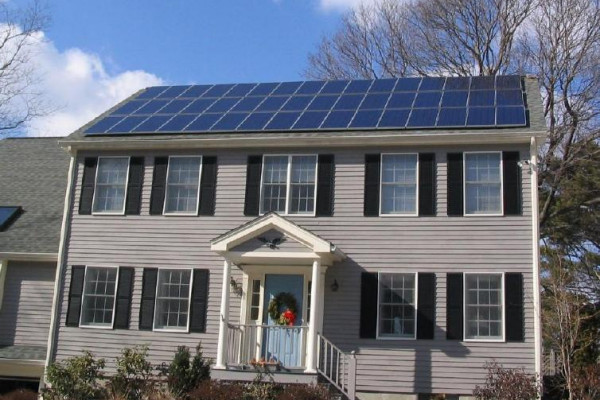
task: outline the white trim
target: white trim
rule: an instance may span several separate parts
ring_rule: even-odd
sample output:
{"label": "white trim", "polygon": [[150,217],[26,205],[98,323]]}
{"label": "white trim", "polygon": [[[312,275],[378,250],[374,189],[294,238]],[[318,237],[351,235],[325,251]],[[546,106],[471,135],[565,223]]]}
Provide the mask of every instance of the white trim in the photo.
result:
{"label": "white trim", "polygon": [[542,336],[541,313],[540,288],[540,245],[539,222],[538,183],[537,157],[538,151],[538,145],[535,137],[531,136],[530,155],[531,197],[532,229],[533,278],[532,276],[533,294],[534,328],[534,343],[535,365],[535,370],[540,380],[542,376]]}
{"label": "white trim", "polygon": [[[200,199],[203,163],[203,156],[186,155],[168,156],[167,174],[165,180],[165,194],[163,204],[163,210],[162,214],[165,216],[191,216],[198,215],[200,202]],[[200,158],[197,194],[195,211],[189,212],[176,211],[172,212],[166,212],[166,206],[168,198],[169,182],[169,173],[171,165],[171,158]]]}
{"label": "white trim", "polygon": [[[481,217],[500,216],[504,216],[504,196],[503,167],[503,151],[468,151],[463,153],[463,169],[462,173],[463,177],[462,187],[463,193],[463,216],[468,217]],[[479,213],[467,213],[467,209],[466,204],[467,200],[466,193],[466,154],[499,154],[500,161],[499,165],[500,187],[500,213],[491,213],[487,214]]]}
{"label": "white trim", "polygon": [[36,253],[14,252],[0,252],[0,258],[9,261],[28,261],[51,262],[56,262],[58,259],[58,253]]}
{"label": "white trim", "polygon": [[[379,216],[384,217],[412,217],[419,216],[419,153],[411,153],[380,153],[379,190]],[[415,213],[401,213],[397,212],[389,213],[382,213],[383,193],[383,160],[384,156],[393,156],[395,155],[416,155],[415,188],[416,188],[415,195]]]}
{"label": "white trim", "polygon": [[[318,183],[318,166],[319,159],[318,154],[313,153],[313,154],[304,153],[296,154],[289,153],[287,154],[263,154],[262,157],[261,172],[260,185],[259,208],[259,217],[272,211],[266,211],[263,209],[264,183],[264,179],[265,159],[269,157],[287,157],[288,159],[286,175],[286,188],[285,211],[274,211],[282,215],[288,216],[311,217],[315,217],[316,214]],[[315,157],[315,167],[314,188],[313,213],[293,213],[289,211],[291,198],[290,199],[291,187],[291,180],[293,157]]]}
{"label": "white trim", "polygon": [[2,309],[4,290],[5,282],[7,273],[8,265],[8,260],[4,259],[0,259],[0,310]]}
{"label": "white trim", "polygon": [[[194,277],[194,268],[158,268],[157,275],[157,282],[155,290],[154,310],[153,317],[152,332],[162,332],[185,333],[189,333],[189,329],[191,316],[190,314],[191,308],[191,296],[193,287]],[[158,294],[160,279],[160,275],[161,271],[184,271],[186,270],[191,271],[190,276],[188,299],[187,324],[185,329],[167,328],[156,328],[157,314],[157,306]]]}
{"label": "white trim", "polygon": [[[116,309],[117,297],[118,286],[119,278],[119,266],[111,265],[86,265],[85,268],[83,286],[81,298],[80,315],[78,327],[82,328],[91,329],[113,329]],[[110,325],[104,325],[84,324],[82,323],[84,310],[84,301],[86,293],[86,282],[88,275],[88,268],[107,269],[111,268],[117,270],[113,299],[113,305],[111,321]]]}
{"label": "white trim", "polygon": [[[376,336],[376,340],[390,341],[390,340],[394,341],[417,340],[417,331],[418,323],[417,325],[418,313],[418,272],[387,272],[377,271],[377,313]],[[411,275],[411,274],[415,276],[414,283],[415,281],[414,294],[414,333],[413,337],[405,337],[385,336],[381,336],[379,331],[380,325],[379,316],[380,318],[380,278],[382,274],[385,275]]]}
{"label": "white trim", "polygon": [[[95,174],[94,187],[94,192],[92,202],[92,215],[125,215],[125,209],[126,209],[129,179],[130,164],[131,158],[130,156],[102,156],[97,158],[97,162]],[[127,167],[123,202],[123,206],[121,211],[95,211],[96,204],[97,182],[98,172],[100,168],[100,163],[102,159],[127,159]]]}
{"label": "white trim", "polygon": [[[463,277],[463,342],[478,342],[501,343],[506,342],[506,317],[505,294],[505,272],[464,272]],[[499,275],[501,278],[501,284],[500,293],[502,301],[501,300],[502,316],[502,338],[492,338],[488,339],[482,338],[467,338],[467,314],[466,309],[467,305],[466,296],[467,290],[466,281],[467,275]]]}

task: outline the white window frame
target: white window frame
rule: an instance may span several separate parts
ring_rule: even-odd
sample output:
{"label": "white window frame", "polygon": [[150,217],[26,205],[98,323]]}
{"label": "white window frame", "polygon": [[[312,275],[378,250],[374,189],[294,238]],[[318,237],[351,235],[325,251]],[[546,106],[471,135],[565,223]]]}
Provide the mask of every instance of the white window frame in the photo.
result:
{"label": "white window frame", "polygon": [[[377,284],[377,312],[376,335],[376,340],[417,340],[418,314],[418,272],[390,272],[378,271]],[[415,316],[414,321],[414,337],[397,337],[384,335],[380,335],[380,280],[382,274],[385,275],[411,275],[411,274],[415,276],[414,301]]]}
{"label": "white window frame", "polygon": [[[287,157],[288,161],[286,183],[286,193],[285,212],[278,212],[279,214],[284,215],[312,217],[316,216],[317,197],[318,185],[318,167],[319,159],[318,154],[263,154],[262,159],[260,187],[259,210],[259,215],[264,215],[270,211],[263,210],[264,182],[265,159],[269,157]],[[289,213],[290,203],[291,181],[291,176],[292,158],[295,157],[303,157],[301,156],[315,157],[315,177],[314,188],[315,186],[314,196],[313,213]]]}
{"label": "white window frame", "polygon": [[[463,341],[468,342],[479,342],[502,343],[506,341],[506,327],[505,284],[505,272],[469,272],[467,273],[463,273],[463,337],[464,335]],[[491,338],[487,339],[483,338],[467,338],[467,327],[468,323],[467,312],[467,275],[495,275],[501,277],[501,284],[500,291],[502,300],[501,303],[502,313],[501,317],[502,327],[502,338]]]}
{"label": "white window frame", "polygon": [[[504,196],[503,167],[503,155],[502,151],[471,151],[469,152],[463,152],[463,215],[468,217],[495,216],[504,216]],[[500,209],[499,213],[467,213],[467,209],[466,202],[467,204],[466,187],[466,159],[467,154],[499,154],[500,161],[499,165],[500,185]]]}
{"label": "white window frame", "polygon": [[[162,332],[185,333],[189,333],[189,329],[191,316],[191,304],[192,300],[191,296],[193,288],[194,278],[194,268],[158,268],[156,285],[155,292],[154,308],[153,319],[153,323],[152,330],[155,332]],[[159,285],[160,279],[160,275],[161,271],[169,271],[172,270],[187,270],[191,271],[190,276],[190,280],[188,298],[187,324],[185,329],[161,328],[156,328],[157,316],[157,306]]]}
{"label": "white window frame", "polygon": [[[79,321],[79,327],[89,329],[113,329],[114,325],[115,315],[116,311],[117,295],[119,280],[119,266],[109,265],[86,265],[84,275],[83,288],[81,297],[81,301]],[[84,300],[86,292],[86,282],[88,275],[88,268],[93,268],[116,269],[117,271],[116,279],[115,284],[115,290],[113,303],[112,318],[110,326],[106,325],[102,325],[86,324],[83,323],[84,305]]]}
{"label": "white window frame", "polygon": [[[379,186],[379,215],[383,217],[413,217],[419,215],[419,172],[419,153],[381,153],[380,157]],[[400,213],[396,212],[390,213],[382,213],[383,195],[383,160],[384,156],[393,156],[396,155],[416,155],[417,162],[416,165],[416,177],[415,208],[415,213]]]}
{"label": "white window frame", "polygon": [[[178,155],[176,156],[169,156],[168,159],[167,172],[165,182],[165,196],[163,204],[163,216],[193,216],[198,214],[200,202],[200,197],[202,180],[203,160],[203,156],[193,155]],[[168,182],[171,163],[171,158],[200,158],[200,163],[198,183],[197,198],[196,206],[195,211],[187,212],[176,211],[174,212],[167,212],[166,207],[168,199],[168,192],[169,186]]]}
{"label": "white window frame", "polygon": [[[129,179],[129,172],[131,164],[131,156],[103,156],[98,158],[95,174],[94,187],[94,192],[92,202],[92,215],[124,215],[126,209]],[[127,159],[127,167],[125,185],[125,190],[123,203],[123,207],[121,211],[96,211],[96,197],[98,185],[97,178],[98,180],[98,173],[100,169],[100,164],[102,159]]]}

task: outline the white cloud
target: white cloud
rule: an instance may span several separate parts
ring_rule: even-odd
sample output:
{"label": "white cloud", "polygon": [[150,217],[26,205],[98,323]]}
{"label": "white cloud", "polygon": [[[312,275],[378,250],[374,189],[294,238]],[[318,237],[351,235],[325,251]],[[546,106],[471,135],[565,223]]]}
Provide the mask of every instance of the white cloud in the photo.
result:
{"label": "white cloud", "polygon": [[102,59],[97,54],[87,53],[76,47],[60,52],[52,42],[47,40],[41,32],[34,40],[32,55],[32,60],[39,75],[38,84],[46,102],[54,111],[47,116],[37,117],[25,126],[25,134],[29,136],[66,136],[138,90],[148,86],[164,84],[162,79],[153,74],[140,70],[112,73],[108,72]]}
{"label": "white cloud", "polygon": [[320,8],[326,11],[336,10],[337,11],[344,11],[351,8],[355,8],[363,4],[367,5],[374,4],[382,0],[319,0]]}

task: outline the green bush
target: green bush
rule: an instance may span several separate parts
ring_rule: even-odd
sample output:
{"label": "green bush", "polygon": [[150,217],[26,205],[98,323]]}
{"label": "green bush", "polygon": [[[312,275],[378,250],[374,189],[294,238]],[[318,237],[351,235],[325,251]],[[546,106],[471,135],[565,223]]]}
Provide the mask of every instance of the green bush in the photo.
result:
{"label": "green bush", "polygon": [[210,379],[210,369],[211,361],[204,358],[199,344],[196,349],[193,359],[189,348],[185,346],[179,346],[172,361],[168,366],[164,365],[159,368],[161,375],[166,377],[167,385],[170,393],[175,397],[179,399],[190,399],[189,393],[203,382]]}
{"label": "green bush", "polygon": [[111,395],[115,398],[126,400],[141,400],[148,394],[155,391],[155,382],[153,374],[153,365],[147,360],[148,346],[136,346],[136,347],[123,349],[120,357],[116,359],[117,373],[109,378],[108,387]]}
{"label": "green bush", "polygon": [[246,396],[244,385],[237,383],[225,383],[218,381],[204,380],[196,388],[189,392],[189,398],[195,400],[252,400]]}
{"label": "green bush", "polygon": [[538,399],[540,388],[539,384],[535,375],[528,374],[522,369],[507,369],[494,362],[495,363],[487,363],[483,366],[489,371],[486,378],[486,383],[483,387],[477,386],[474,391],[474,396],[479,400],[533,400]]}
{"label": "green bush", "polygon": [[322,386],[300,385],[288,385],[276,396],[276,400],[333,400],[334,397],[332,395],[326,388]]}
{"label": "green bush", "polygon": [[42,395],[43,399],[48,400],[88,400],[101,399],[105,397],[105,393],[104,389],[100,383],[103,377],[102,370],[105,366],[105,359],[95,360],[92,353],[88,352],[84,352],[82,356],[74,357],[61,362],[50,365],[47,372],[47,381],[50,387],[43,390]]}

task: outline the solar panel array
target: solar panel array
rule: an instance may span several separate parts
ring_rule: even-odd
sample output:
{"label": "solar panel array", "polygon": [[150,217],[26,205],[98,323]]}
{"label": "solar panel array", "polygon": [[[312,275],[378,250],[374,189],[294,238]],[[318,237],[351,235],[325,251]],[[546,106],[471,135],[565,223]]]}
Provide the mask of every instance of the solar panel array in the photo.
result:
{"label": "solar panel array", "polygon": [[402,78],[396,79],[316,81],[248,84],[229,84],[151,87],[124,103],[89,127],[84,133],[90,135],[121,134],[148,134],[223,132],[354,130],[510,127],[525,126],[527,122],[524,87],[520,76],[499,76],[495,77]]}
{"label": "solar panel array", "polygon": [[0,231],[4,230],[17,216],[17,214],[21,211],[21,207],[15,206],[0,206]]}

